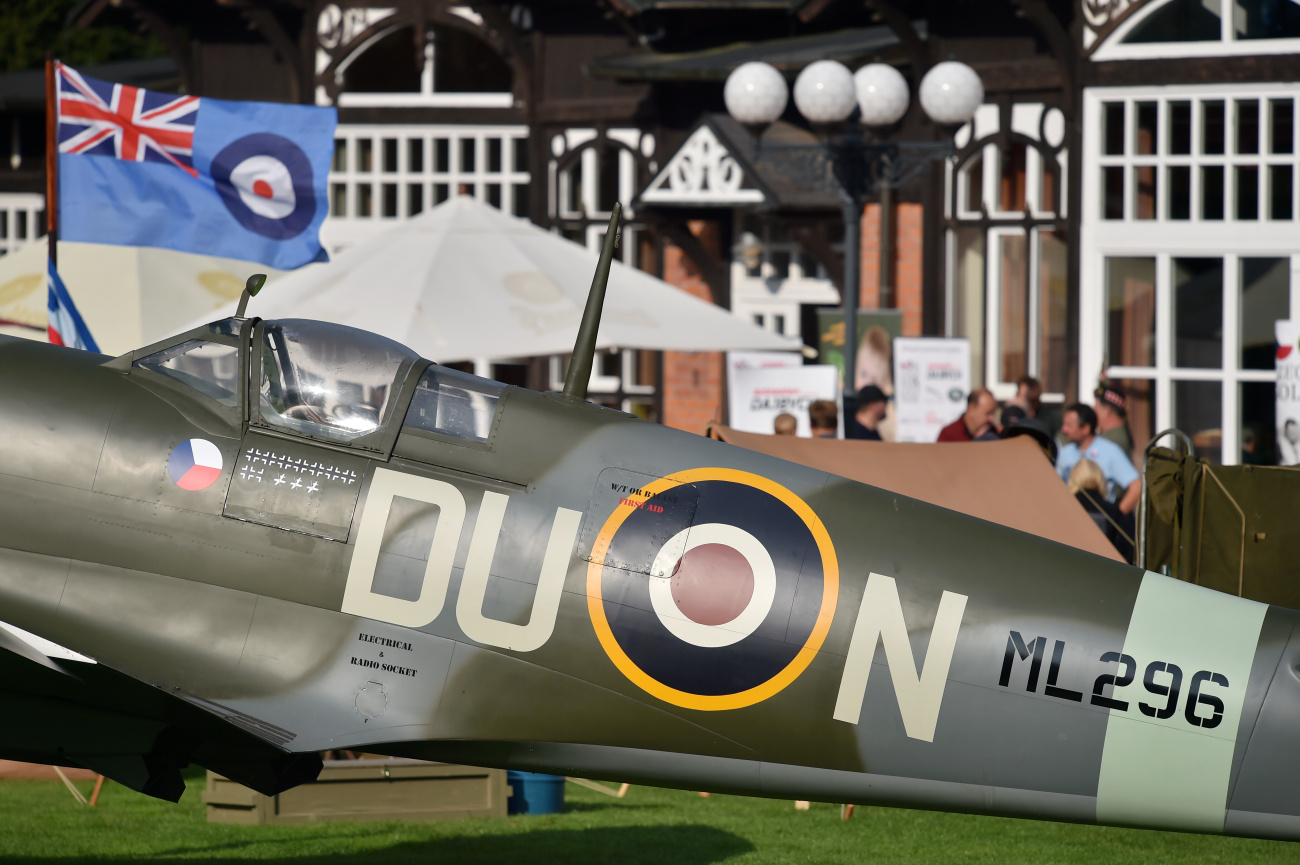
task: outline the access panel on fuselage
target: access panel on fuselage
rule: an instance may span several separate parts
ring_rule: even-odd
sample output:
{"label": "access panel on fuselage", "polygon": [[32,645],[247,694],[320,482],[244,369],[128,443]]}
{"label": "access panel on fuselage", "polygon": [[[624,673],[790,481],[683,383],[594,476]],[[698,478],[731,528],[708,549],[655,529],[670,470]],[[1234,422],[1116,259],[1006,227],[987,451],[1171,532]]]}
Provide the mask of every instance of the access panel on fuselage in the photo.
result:
{"label": "access panel on fuselage", "polygon": [[347,541],[368,459],[305,443],[250,432],[245,436],[231,479],[223,512],[225,516],[337,541]]}

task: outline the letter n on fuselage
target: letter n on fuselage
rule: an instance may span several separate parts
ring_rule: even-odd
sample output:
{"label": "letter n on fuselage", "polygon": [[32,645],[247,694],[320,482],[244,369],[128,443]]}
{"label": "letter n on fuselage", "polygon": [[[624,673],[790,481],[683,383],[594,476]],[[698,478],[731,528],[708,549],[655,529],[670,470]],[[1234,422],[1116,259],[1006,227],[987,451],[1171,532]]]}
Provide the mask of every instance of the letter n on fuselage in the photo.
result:
{"label": "letter n on fuselage", "polygon": [[892,577],[871,573],[868,578],[851,640],[833,716],[837,720],[858,724],[871,666],[878,642],[883,642],[886,660],[907,737],[929,742],[933,740],[943,695],[966,602],[967,596],[944,591],[938,606],[921,672],[918,676],[896,583]]}

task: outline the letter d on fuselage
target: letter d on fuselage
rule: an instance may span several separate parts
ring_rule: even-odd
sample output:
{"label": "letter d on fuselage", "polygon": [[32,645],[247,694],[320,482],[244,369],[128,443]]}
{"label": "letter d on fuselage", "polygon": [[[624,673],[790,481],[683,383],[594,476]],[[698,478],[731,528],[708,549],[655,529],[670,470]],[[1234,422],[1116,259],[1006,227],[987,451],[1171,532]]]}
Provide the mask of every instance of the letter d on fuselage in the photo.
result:
{"label": "letter d on fuselage", "polygon": [[[371,483],[361,518],[341,609],[345,613],[414,628],[425,626],[437,618],[444,604],[457,547],[465,519],[466,505],[464,497],[456,487],[443,481],[377,468]],[[384,534],[393,501],[397,496],[435,505],[439,510],[419,597],[412,601],[372,592]]]}
{"label": "letter d on fuselage", "polygon": [[[360,521],[341,609],[345,613],[418,629],[432,623],[443,610],[466,515],[466,499],[458,488],[443,481],[377,468]],[[508,496],[485,490],[470,541],[456,609],[458,624],[467,637],[476,642],[522,652],[532,651],[545,644],[553,632],[565,578],[582,516],[578,511],[557,507],[542,563],[529,623],[520,625],[488,618],[482,612],[493,558],[500,538]],[[401,497],[439,508],[419,593],[414,601],[375,592],[374,585],[385,533],[395,497]]]}

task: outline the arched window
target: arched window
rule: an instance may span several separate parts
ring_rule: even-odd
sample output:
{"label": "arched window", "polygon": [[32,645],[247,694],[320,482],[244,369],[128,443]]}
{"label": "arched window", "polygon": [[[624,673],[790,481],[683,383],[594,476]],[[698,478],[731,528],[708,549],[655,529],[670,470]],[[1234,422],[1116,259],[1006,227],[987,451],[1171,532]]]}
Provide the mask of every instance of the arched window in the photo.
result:
{"label": "arched window", "polygon": [[1122,59],[1284,53],[1300,52],[1300,6],[1293,0],[1154,0],[1128,16],[1093,54],[1093,59],[1101,61]]}
{"label": "arched window", "polygon": [[378,34],[359,47],[353,55],[339,65],[339,107],[382,106],[478,107],[512,107],[513,71],[489,44],[461,27],[433,24],[426,31],[421,52],[410,24]]}
{"label": "arched window", "polygon": [[350,94],[395,93],[419,93],[424,64],[416,49],[412,26],[398,28],[373,40],[343,69],[341,91]]}
{"label": "arched window", "polygon": [[1069,346],[1066,327],[1067,248],[1064,219],[1066,212],[1062,183],[1069,155],[1064,148],[1065,118],[1060,109],[1037,102],[1002,106],[987,104],[955,136],[959,151],[956,167],[948,167],[947,334],[965,337],[971,341],[973,383],[989,387],[1001,400],[1013,396],[1019,377],[1032,374],[1043,382],[1046,402],[1060,402],[1069,388]]}

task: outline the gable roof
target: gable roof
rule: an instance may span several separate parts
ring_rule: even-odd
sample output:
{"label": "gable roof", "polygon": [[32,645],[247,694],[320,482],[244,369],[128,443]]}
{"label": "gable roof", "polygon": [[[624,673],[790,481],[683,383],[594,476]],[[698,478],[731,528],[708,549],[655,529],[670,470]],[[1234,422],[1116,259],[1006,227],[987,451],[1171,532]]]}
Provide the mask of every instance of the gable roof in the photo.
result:
{"label": "gable roof", "polygon": [[810,4],[814,0],[612,0],[611,5],[628,16],[654,10],[683,9],[732,9],[739,10],[772,9],[794,12],[802,7]]}
{"label": "gable roof", "polygon": [[838,188],[832,178],[816,189],[794,176],[776,148],[764,149],[768,145],[817,145],[818,139],[812,132],[782,121],[770,125],[759,140],[746,128],[726,114],[712,113],[705,115],[636,199],[635,207],[729,207],[746,206],[762,210],[839,210]]}
{"label": "gable roof", "polygon": [[[745,62],[761,60],[792,76],[814,61],[824,59],[838,60],[852,67],[875,60],[898,63],[907,61],[896,34],[888,26],[874,26],[756,42],[742,42],[693,52],[675,53],[658,53],[646,50],[596,60],[586,66],[587,75],[636,81],[683,80],[723,81],[737,67]],[[913,25],[921,39],[927,38],[928,29],[925,21],[915,21]]]}

